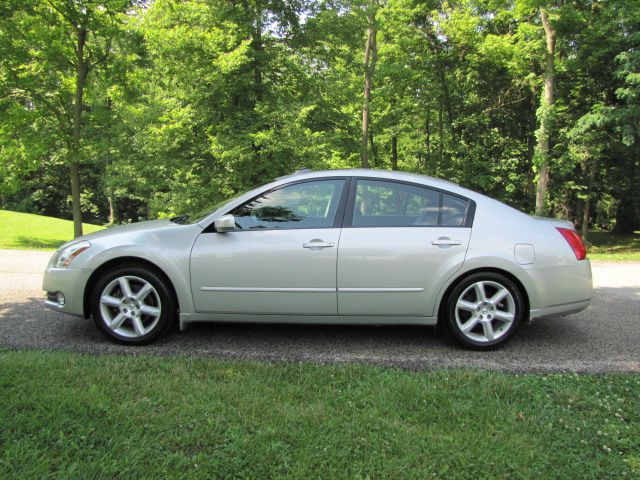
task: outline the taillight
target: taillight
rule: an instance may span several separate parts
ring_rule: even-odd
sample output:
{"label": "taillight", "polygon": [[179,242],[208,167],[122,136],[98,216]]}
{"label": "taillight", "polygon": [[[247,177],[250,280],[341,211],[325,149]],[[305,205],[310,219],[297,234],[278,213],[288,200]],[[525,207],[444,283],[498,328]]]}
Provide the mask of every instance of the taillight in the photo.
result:
{"label": "taillight", "polygon": [[572,249],[578,261],[586,258],[587,251],[586,247],[578,233],[575,230],[566,228],[556,227],[556,228],[568,243]]}

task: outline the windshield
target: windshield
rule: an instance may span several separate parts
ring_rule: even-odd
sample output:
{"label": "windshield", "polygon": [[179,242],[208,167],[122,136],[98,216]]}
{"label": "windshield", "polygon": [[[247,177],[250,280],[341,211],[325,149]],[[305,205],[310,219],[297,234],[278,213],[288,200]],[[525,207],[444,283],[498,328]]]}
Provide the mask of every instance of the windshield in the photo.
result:
{"label": "windshield", "polygon": [[251,188],[244,190],[234,195],[204,209],[192,215],[188,215],[187,219],[188,223],[196,223],[202,220],[209,215],[226,204],[236,199],[257,187],[251,187]]}

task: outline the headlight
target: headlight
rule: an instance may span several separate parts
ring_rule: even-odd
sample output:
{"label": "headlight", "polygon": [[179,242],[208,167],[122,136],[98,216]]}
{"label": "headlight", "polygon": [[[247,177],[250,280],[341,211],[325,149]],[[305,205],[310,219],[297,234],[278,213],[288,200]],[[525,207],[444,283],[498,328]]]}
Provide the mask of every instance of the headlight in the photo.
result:
{"label": "headlight", "polygon": [[57,252],[52,262],[52,267],[57,268],[67,268],[72,261],[81,253],[90,247],[91,247],[91,243],[87,240],[74,243]]}

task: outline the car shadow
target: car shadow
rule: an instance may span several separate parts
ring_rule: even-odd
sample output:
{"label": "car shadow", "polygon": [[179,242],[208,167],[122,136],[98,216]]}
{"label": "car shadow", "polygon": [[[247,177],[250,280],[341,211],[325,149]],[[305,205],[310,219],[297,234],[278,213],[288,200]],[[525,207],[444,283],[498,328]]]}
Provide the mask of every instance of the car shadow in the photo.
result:
{"label": "car shadow", "polygon": [[[225,323],[203,322],[190,324],[185,331],[179,332],[177,328],[172,329],[158,344],[199,344],[209,341],[213,343],[232,342],[237,344],[245,342],[256,344],[303,345],[307,344],[326,345],[327,350],[332,351],[339,345],[347,345],[351,342],[357,341],[369,346],[381,341],[407,345],[415,345],[427,343],[436,344],[447,342],[435,327],[409,326],[321,325],[272,323]],[[0,345],[16,345],[35,346],[44,342],[56,345],[73,344],[80,341],[103,344],[113,344],[96,329],[93,320],[68,315],[48,309],[44,306],[41,298],[29,298],[22,302],[8,302],[0,303]]]}
{"label": "car shadow", "polygon": [[22,302],[0,302],[0,347],[74,351],[93,354],[106,353],[197,356],[260,361],[307,361],[317,363],[370,363],[416,369],[443,367],[480,367],[504,370],[578,370],[592,361],[629,365],[631,370],[640,368],[637,346],[640,342],[640,324],[639,319],[640,287],[595,289],[591,306],[583,312],[565,317],[538,320],[525,323],[512,341],[500,349],[489,352],[475,352],[458,347],[441,328],[414,326],[371,326],[227,323],[194,323],[182,332],[174,330],[154,344],[142,347],[117,345],[104,337],[90,320],[67,315],[44,308],[41,298],[29,298]]}

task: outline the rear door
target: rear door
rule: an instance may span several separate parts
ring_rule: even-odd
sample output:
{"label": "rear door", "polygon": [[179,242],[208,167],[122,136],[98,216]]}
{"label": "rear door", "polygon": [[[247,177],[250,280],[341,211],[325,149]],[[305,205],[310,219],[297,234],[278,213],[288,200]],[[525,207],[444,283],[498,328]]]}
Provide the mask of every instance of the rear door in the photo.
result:
{"label": "rear door", "polygon": [[354,180],[347,208],[339,245],[337,275],[338,297],[338,311],[340,315],[401,316],[432,316],[437,295],[444,280],[462,267],[470,237],[474,203],[466,198],[416,184],[378,179],[360,178]]}

